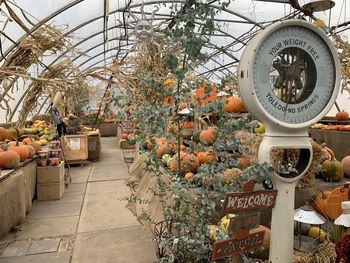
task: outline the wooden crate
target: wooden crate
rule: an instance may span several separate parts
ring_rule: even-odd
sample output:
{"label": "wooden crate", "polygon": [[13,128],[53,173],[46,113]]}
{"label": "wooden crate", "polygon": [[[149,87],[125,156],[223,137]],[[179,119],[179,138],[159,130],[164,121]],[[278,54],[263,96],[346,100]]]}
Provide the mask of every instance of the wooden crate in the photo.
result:
{"label": "wooden crate", "polygon": [[87,136],[85,135],[67,135],[61,137],[61,145],[63,153],[64,160],[68,163],[73,163],[71,162],[79,163],[79,161],[86,161],[88,157],[88,143]]}

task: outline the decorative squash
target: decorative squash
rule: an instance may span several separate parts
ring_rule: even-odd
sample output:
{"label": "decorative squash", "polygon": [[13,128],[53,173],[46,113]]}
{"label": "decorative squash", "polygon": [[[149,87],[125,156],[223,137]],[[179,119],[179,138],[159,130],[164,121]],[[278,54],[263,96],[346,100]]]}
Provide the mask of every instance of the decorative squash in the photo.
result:
{"label": "decorative squash", "polygon": [[18,166],[18,165],[20,161],[20,157],[17,152],[11,151],[3,151],[1,152],[0,153],[0,168],[5,169],[12,169]]}
{"label": "decorative squash", "polygon": [[342,180],[344,175],[341,163],[335,159],[334,154],[330,152],[331,156],[331,159],[329,160],[325,160],[322,164],[322,176],[324,180],[333,182],[337,182]]}
{"label": "decorative squash", "polygon": [[35,154],[39,154],[38,153],[41,149],[41,144],[38,142],[36,141],[29,144],[35,149]]}
{"label": "decorative squash", "polygon": [[23,144],[28,145],[33,142],[35,141],[35,140],[29,137],[27,137],[23,139],[22,142]]}
{"label": "decorative squash", "polygon": [[248,112],[247,111],[245,107],[241,98],[237,96],[233,96],[225,98],[223,105],[223,109],[227,112],[244,113]]}
{"label": "decorative squash", "polygon": [[170,155],[172,153],[172,149],[170,145],[166,143],[165,143],[163,144],[162,144],[156,147],[156,155],[157,153],[158,157],[161,157],[166,154]]}
{"label": "decorative squash", "polygon": [[214,153],[212,149],[208,149],[210,150],[203,152],[199,152],[197,155],[198,161],[199,159],[200,164],[209,164],[213,163],[217,161],[217,157]]}
{"label": "decorative squash", "polygon": [[336,116],[336,120],[341,121],[345,121],[349,119],[349,113],[343,110],[344,111],[337,112],[335,118]]}
{"label": "decorative squash", "polygon": [[342,167],[344,174],[345,175],[349,177],[350,177],[350,155],[345,157],[344,157],[342,161],[341,162]]}
{"label": "decorative squash", "polygon": [[9,149],[11,151],[13,151],[17,152],[20,157],[20,161],[22,162],[26,160],[28,158],[29,152],[26,146],[22,145],[19,145],[15,146],[10,146]]}
{"label": "decorative squash", "polygon": [[[197,170],[200,164],[198,159],[194,154],[190,154],[182,151],[180,153],[180,160],[181,170],[181,174],[184,175],[189,172],[195,173]],[[178,154],[173,155],[173,159],[171,165],[171,169],[174,171],[178,171]]]}
{"label": "decorative squash", "polygon": [[212,127],[202,131],[199,136],[199,138],[200,142],[204,145],[209,146],[213,145],[216,139],[216,132],[214,128]]}
{"label": "decorative squash", "polygon": [[34,150],[33,146],[29,145],[23,145],[27,148],[28,152],[28,159],[34,158],[33,157],[35,154],[35,148]]}
{"label": "decorative squash", "polygon": [[195,130],[197,131],[194,131],[191,137],[191,140],[194,142],[198,143],[199,142],[199,138],[201,131]]}
{"label": "decorative squash", "polygon": [[270,241],[271,231],[270,229],[262,225],[258,225],[260,226],[249,231],[249,234],[251,234],[262,231],[265,231],[264,237],[262,245],[263,248],[269,250],[270,245]]}
{"label": "decorative squash", "polygon": [[203,105],[211,102],[216,100],[217,98],[217,89],[215,84],[214,82],[211,86],[209,83],[204,82],[200,84],[199,84],[196,89],[196,96],[199,100],[201,106],[203,106]]}
{"label": "decorative squash", "polygon": [[327,233],[323,230],[318,227],[314,226],[312,226],[309,231],[308,234],[308,236],[314,239],[316,239],[321,243],[323,243],[325,240],[327,236]]}

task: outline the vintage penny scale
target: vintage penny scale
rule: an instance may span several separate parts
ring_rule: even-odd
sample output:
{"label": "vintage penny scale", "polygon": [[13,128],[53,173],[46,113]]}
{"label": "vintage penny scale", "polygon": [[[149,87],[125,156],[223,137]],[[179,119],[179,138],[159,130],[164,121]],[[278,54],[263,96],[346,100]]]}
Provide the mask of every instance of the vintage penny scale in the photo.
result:
{"label": "vintage penny scale", "polygon": [[[307,131],[310,126],[323,118],[333,105],[340,88],[340,67],[336,52],[330,39],[323,31],[312,24],[303,20],[296,19],[279,22],[267,27],[256,35],[249,43],[245,49],[239,65],[239,83],[241,96],[247,109],[258,119],[265,124],[265,135],[259,149],[259,162],[271,162],[271,153],[273,149],[280,149],[285,155],[278,165],[276,173],[273,177],[273,185],[278,191],[276,203],[272,215],[270,258],[271,263],[283,263],[292,262],[293,244],[293,223],[295,188],[297,182],[307,171],[311,163],[313,154]],[[288,149],[297,149],[299,153],[298,161],[295,165],[290,162],[287,153]]]}

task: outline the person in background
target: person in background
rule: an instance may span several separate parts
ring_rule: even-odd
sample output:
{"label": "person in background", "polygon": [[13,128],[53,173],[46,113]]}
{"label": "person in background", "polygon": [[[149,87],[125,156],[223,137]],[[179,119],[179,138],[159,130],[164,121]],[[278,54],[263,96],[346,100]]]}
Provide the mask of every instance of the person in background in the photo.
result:
{"label": "person in background", "polygon": [[58,110],[58,109],[51,104],[51,117],[52,121],[56,126],[57,132],[59,137],[66,134],[66,126],[62,119]]}

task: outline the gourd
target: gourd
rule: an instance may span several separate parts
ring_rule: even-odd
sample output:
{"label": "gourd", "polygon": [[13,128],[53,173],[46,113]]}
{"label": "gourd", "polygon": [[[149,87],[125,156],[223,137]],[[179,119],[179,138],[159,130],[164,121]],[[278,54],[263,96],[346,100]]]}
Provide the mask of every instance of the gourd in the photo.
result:
{"label": "gourd", "polygon": [[23,145],[27,148],[28,152],[28,159],[34,158],[33,157],[35,154],[35,148],[34,150],[33,146],[29,145]]}
{"label": "gourd", "polygon": [[330,152],[331,156],[331,159],[329,160],[325,160],[322,164],[322,176],[324,180],[328,181],[337,182],[342,180],[344,175],[341,163],[335,159],[334,153],[332,152]]}

